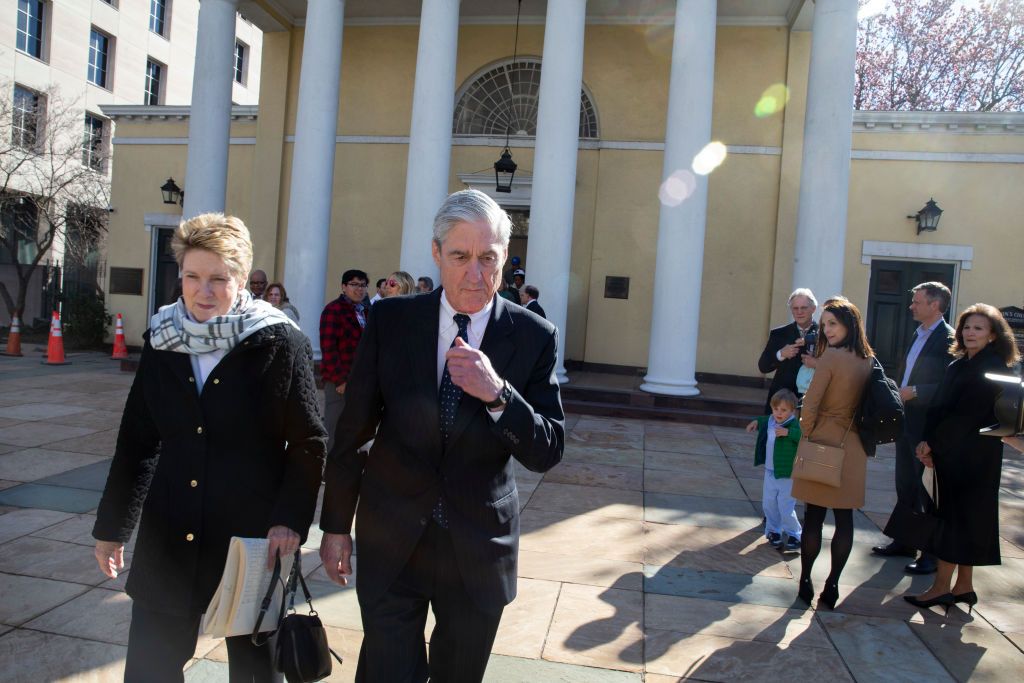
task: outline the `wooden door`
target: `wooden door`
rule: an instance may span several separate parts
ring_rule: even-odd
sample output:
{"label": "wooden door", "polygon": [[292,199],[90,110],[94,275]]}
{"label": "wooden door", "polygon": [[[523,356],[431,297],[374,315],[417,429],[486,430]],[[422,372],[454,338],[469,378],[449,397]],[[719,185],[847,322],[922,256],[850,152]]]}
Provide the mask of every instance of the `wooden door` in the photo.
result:
{"label": "wooden door", "polygon": [[[908,308],[912,298],[911,288],[923,282],[935,281],[943,283],[953,291],[955,264],[929,262],[874,260],[872,264],[866,325],[869,341],[873,347],[887,374],[899,383],[901,378],[895,376],[903,356],[912,340],[912,336],[918,325],[912,318]],[[952,312],[947,311],[946,315],[947,321]]]}

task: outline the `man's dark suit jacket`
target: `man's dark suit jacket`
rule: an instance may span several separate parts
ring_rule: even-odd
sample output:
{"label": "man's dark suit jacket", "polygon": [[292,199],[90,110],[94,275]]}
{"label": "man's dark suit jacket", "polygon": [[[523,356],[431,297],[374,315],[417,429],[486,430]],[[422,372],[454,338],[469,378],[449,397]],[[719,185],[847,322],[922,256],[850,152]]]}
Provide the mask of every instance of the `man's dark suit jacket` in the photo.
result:
{"label": "man's dark suit jacket", "polygon": [[535,313],[541,317],[546,319],[546,315],[544,310],[536,299],[532,299],[534,300],[529,301],[525,307],[529,310]]}
{"label": "man's dark suit jacket", "polygon": [[[955,337],[955,330],[943,320],[930,335],[917,358],[910,375],[908,385],[915,386],[917,391],[917,398],[905,402],[904,433],[913,447],[922,440],[927,412],[933,401],[944,376],[946,369],[954,359],[948,350]],[[916,332],[901,360],[897,374],[893,379],[897,384],[901,384],[906,367],[907,358],[916,336]]]}
{"label": "man's dark suit jacket", "polygon": [[[346,390],[346,407],[338,423],[336,442],[328,457],[324,502],[320,525],[325,532],[349,534],[358,502],[355,536],[358,547],[357,585],[360,602],[370,604],[386,592],[406,563],[430,520],[434,503],[443,495],[456,559],[467,591],[482,609],[499,610],[516,596],[519,525],[519,498],[514,477],[513,457],[530,471],[545,472],[561,460],[564,443],[564,418],[555,371],[557,340],[555,327],[496,296],[481,347],[497,373],[511,384],[514,394],[497,423],[492,420],[481,400],[463,395],[447,447],[443,450],[440,433],[437,364],[438,329],[441,289],[428,295],[388,298],[378,302],[363,334]],[[357,453],[358,447],[376,437],[368,458]]]}
{"label": "man's dark suit jacket", "polygon": [[[778,360],[777,353],[785,346],[800,338],[799,329],[795,321],[790,324],[778,327],[771,330],[766,346],[759,359],[758,364],[759,371],[764,374],[774,371],[775,373],[771,383],[766,404],[766,413],[770,413],[770,398],[780,389],[787,388],[796,393],[796,380],[799,370],[802,365],[801,356],[805,351],[791,359]],[[818,328],[817,322],[812,322],[809,332],[813,331],[817,334]]]}

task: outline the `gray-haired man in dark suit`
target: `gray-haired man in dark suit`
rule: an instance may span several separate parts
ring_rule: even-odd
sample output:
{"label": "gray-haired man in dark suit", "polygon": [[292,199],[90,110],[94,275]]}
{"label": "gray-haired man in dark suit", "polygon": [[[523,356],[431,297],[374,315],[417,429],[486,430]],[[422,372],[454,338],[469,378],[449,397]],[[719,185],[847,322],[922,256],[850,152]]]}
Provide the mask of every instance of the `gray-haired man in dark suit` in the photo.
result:
{"label": "gray-haired man in dark suit", "polygon": [[[949,350],[954,337],[954,329],[945,322],[944,315],[951,301],[951,291],[943,284],[936,282],[925,282],[912,288],[913,298],[909,308],[914,320],[920,324],[894,379],[899,383],[905,411],[903,436],[896,441],[895,481],[897,493],[897,505],[908,506],[916,511],[923,511],[929,503],[921,478],[924,466],[914,455],[915,446],[922,440],[926,415],[947,367],[953,359]],[[917,557],[917,550],[896,540],[889,544],[873,547],[873,552],[878,555]],[[906,572],[918,574],[930,574],[936,570],[936,560],[925,553],[906,566]]]}

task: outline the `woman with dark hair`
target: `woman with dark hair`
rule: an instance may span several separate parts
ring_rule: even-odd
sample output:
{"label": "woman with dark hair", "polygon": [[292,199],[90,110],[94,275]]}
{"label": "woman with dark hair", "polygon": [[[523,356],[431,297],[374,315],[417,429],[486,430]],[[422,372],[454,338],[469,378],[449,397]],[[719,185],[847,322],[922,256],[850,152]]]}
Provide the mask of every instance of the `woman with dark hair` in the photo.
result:
{"label": "woman with dark hair", "polygon": [[997,308],[981,303],[968,307],[959,317],[951,352],[956,358],[948,367],[926,420],[924,438],[917,448],[917,457],[928,467],[934,467],[937,486],[937,515],[942,521],[926,549],[938,558],[938,567],[931,587],[919,596],[903,596],[911,604],[924,608],[939,604],[947,609],[957,602],[967,604],[970,610],[978,602],[973,586],[973,566],[1000,565],[998,503],[1003,445],[1000,439],[979,434],[979,429],[996,423],[994,408],[999,388],[985,377],[986,372],[1003,374],[1020,359],[1011,329]]}
{"label": "woman with dark hair", "polygon": [[815,595],[810,574],[821,548],[823,523],[828,509],[833,509],[836,530],[831,542],[831,569],[818,602],[833,610],[839,597],[838,582],[853,547],[853,509],[863,506],[865,497],[866,455],[857,432],[854,418],[871,372],[873,352],[867,340],[861,315],[856,306],[844,297],[836,296],[824,302],[817,343],[820,351],[812,380],[803,400],[800,423],[804,437],[815,442],[844,449],[840,486],[834,487],[793,477],[792,496],[806,503],[801,549],[800,599],[810,605]]}

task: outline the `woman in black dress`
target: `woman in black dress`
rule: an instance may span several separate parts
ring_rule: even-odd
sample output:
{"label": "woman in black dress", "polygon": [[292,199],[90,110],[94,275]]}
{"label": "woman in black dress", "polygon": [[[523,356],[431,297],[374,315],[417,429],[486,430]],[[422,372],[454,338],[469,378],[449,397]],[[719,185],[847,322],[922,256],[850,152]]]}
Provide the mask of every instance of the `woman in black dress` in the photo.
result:
{"label": "woman in black dress", "polygon": [[957,601],[973,607],[977,600],[973,585],[973,566],[1000,564],[998,525],[998,493],[1000,482],[1003,444],[1000,439],[979,434],[979,429],[995,424],[994,407],[999,388],[985,377],[986,373],[1004,373],[1020,359],[1011,330],[998,309],[985,304],[974,304],[959,316],[952,353],[956,358],[948,367],[934,403],[928,414],[923,441],[917,446],[917,457],[928,467],[934,467],[937,481],[939,528],[926,549],[938,558],[938,568],[932,586],[920,596],[904,596],[907,601],[919,607],[941,605],[948,608]]}

